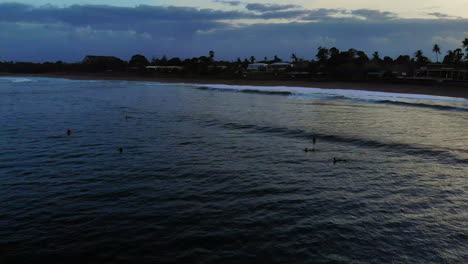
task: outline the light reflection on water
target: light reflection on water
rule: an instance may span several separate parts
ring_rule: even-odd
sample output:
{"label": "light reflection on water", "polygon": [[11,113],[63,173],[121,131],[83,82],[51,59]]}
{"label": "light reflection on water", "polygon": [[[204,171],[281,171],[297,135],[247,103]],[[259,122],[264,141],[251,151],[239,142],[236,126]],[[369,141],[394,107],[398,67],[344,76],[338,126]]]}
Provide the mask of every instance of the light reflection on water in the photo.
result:
{"label": "light reflection on water", "polygon": [[[36,78],[31,82],[0,79],[0,180],[0,203],[2,207],[0,218],[0,255],[6,260],[31,261],[39,257],[50,262],[127,261],[175,263],[264,262],[309,262],[404,263],[462,263],[468,253],[466,247],[468,222],[467,209],[468,120],[464,102],[417,102],[409,104],[309,95],[223,91],[175,85],[114,81],[75,81]],[[304,153],[303,148],[312,148],[311,137],[317,136],[316,152]],[[348,162],[333,164],[333,157],[345,158]],[[124,153],[118,154],[117,147],[124,147]],[[67,128],[73,131],[71,136],[66,135]]]}

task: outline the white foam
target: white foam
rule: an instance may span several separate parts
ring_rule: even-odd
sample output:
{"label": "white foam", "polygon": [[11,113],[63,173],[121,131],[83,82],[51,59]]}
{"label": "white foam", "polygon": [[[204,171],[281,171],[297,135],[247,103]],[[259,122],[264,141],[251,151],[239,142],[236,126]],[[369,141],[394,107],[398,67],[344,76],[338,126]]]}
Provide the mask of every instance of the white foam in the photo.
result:
{"label": "white foam", "polygon": [[341,89],[331,89],[317,88],[299,87],[277,86],[255,86],[233,85],[211,84],[182,84],[185,85],[195,87],[204,87],[216,89],[236,90],[241,91],[249,90],[269,92],[289,92],[296,95],[324,95],[343,96],[349,98],[377,100],[402,101],[429,101],[468,104],[468,100],[463,98],[439,96],[416,94],[394,93],[361,90]]}
{"label": "white foam", "polygon": [[0,77],[0,80],[4,80],[8,82],[15,83],[21,83],[32,82],[36,82],[35,80],[27,78],[19,77]]}
{"label": "white foam", "polygon": [[[312,96],[316,97],[320,96],[338,96],[352,99],[371,100],[383,100],[399,102],[418,101],[461,104],[465,107],[468,107],[468,99],[453,97],[416,94],[394,93],[362,90],[342,89],[333,89],[319,88],[301,87],[279,86],[262,86],[240,85],[210,84],[178,83],[150,82],[139,82],[148,85],[154,85],[196,87],[205,87],[215,89],[244,91],[275,92],[288,92],[295,95],[295,96],[307,98],[307,96]],[[5,81],[15,83],[19,83],[36,82],[41,80],[66,81],[70,81],[81,82],[85,81],[90,82],[102,82],[102,80],[71,80],[59,78],[35,77],[28,78],[22,77],[0,77],[0,81]]]}

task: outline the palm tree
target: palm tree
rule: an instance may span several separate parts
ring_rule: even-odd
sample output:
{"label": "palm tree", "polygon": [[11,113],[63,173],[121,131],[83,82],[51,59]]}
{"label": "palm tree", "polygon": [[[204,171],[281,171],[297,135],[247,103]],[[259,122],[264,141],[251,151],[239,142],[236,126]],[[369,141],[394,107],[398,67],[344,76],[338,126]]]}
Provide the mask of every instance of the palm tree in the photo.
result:
{"label": "palm tree", "polygon": [[295,61],[293,62],[297,62],[298,60],[298,58],[296,54],[294,53],[292,53],[291,58],[292,59]]}
{"label": "palm tree", "polygon": [[414,55],[417,59],[422,57],[423,56],[423,52],[421,50],[417,50]]}
{"label": "palm tree", "polygon": [[323,63],[327,61],[329,57],[329,49],[320,46],[317,50],[318,50],[316,57],[317,58],[319,62]]}
{"label": "palm tree", "polygon": [[462,42],[464,50],[465,48],[466,53],[465,58],[467,58],[468,60],[468,38],[465,38]]}
{"label": "palm tree", "polygon": [[419,50],[417,51],[416,51],[414,55],[416,59],[416,61],[420,66],[430,63],[430,61],[425,55],[424,57],[423,51]]}
{"label": "palm tree", "polygon": [[439,62],[439,56],[441,53],[440,46],[437,44],[436,43],[433,47],[433,50],[432,51],[436,54],[437,62],[438,64]]}
{"label": "palm tree", "polygon": [[447,54],[444,59],[444,64],[448,64],[457,65],[461,63],[464,55],[462,49],[457,49],[453,51],[449,50],[447,53]]}
{"label": "palm tree", "polygon": [[[454,64],[460,64],[463,60],[463,50],[461,49],[455,49],[453,53],[454,57]],[[466,58],[466,55],[465,56]]]}
{"label": "palm tree", "polygon": [[256,58],[253,56],[252,57],[251,55],[250,60],[251,63],[255,63]]}
{"label": "palm tree", "polygon": [[372,56],[373,56],[372,60],[375,62],[380,62],[381,58],[380,59],[380,55],[378,51],[375,51]]}
{"label": "palm tree", "polygon": [[369,61],[369,59],[366,53],[362,51],[357,51],[356,56],[358,57],[354,60],[356,60],[356,63],[360,64],[358,65],[363,65]]}
{"label": "palm tree", "polygon": [[340,50],[335,47],[333,47],[329,50],[330,56],[331,57],[335,57],[339,55],[340,51]]}
{"label": "palm tree", "polygon": [[214,59],[215,53],[213,50],[210,50],[209,53],[209,58],[210,64],[213,64],[214,63]]}

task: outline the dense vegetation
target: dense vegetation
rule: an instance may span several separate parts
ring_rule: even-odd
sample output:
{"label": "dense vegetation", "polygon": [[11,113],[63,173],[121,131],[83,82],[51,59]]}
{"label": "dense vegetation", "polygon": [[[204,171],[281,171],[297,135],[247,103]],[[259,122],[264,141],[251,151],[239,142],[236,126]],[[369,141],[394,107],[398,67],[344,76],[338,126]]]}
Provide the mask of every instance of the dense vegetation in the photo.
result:
{"label": "dense vegetation", "polygon": [[[391,78],[400,73],[412,75],[415,69],[436,63],[443,64],[447,67],[456,68],[468,68],[468,38],[464,38],[459,49],[450,50],[442,57],[440,45],[435,44],[432,49],[435,60],[432,60],[420,50],[416,51],[413,55],[401,55],[395,58],[387,56],[382,57],[377,51],[370,56],[362,51],[351,49],[344,51],[334,48],[319,47],[313,60],[307,60],[292,54],[290,60],[293,66],[280,74],[273,72],[265,73],[266,78],[274,76],[291,76],[290,73],[296,72],[308,73],[308,76],[319,78],[358,80],[366,79],[370,74],[374,73],[380,76]],[[264,63],[268,64],[282,62],[281,58],[275,56],[271,59],[265,58],[258,60],[253,56],[243,59],[239,58],[235,61],[216,61],[214,51],[210,51],[206,56],[183,59],[177,58],[154,58],[150,61],[142,55],[134,55],[128,62],[114,57],[89,56],[95,58],[78,63],[50,62],[41,63],[19,62],[0,62],[0,72],[13,73],[72,73],[79,72],[88,73],[93,72],[151,74],[145,67],[150,65],[159,66],[179,66],[178,70],[164,74],[191,75],[208,75],[241,78],[248,77],[246,69],[250,63]]]}

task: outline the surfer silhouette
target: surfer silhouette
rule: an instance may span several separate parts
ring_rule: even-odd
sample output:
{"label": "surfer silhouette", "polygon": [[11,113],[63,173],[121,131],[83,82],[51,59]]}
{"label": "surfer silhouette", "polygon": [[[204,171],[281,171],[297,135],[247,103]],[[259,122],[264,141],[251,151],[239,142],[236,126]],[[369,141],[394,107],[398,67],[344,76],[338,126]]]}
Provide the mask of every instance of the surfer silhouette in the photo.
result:
{"label": "surfer silhouette", "polygon": [[339,162],[349,162],[345,159],[340,159],[336,157],[334,157],[333,160],[333,164],[335,164]]}

